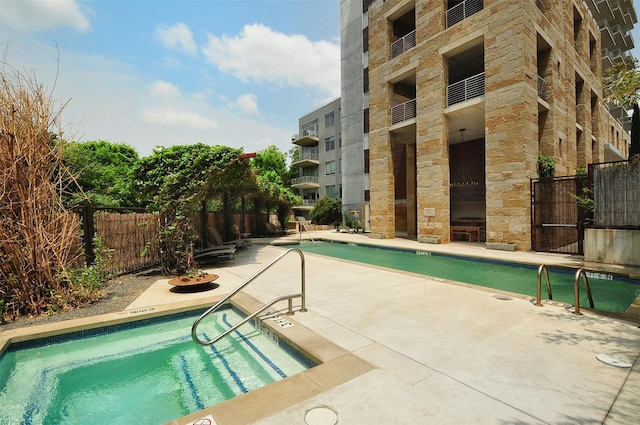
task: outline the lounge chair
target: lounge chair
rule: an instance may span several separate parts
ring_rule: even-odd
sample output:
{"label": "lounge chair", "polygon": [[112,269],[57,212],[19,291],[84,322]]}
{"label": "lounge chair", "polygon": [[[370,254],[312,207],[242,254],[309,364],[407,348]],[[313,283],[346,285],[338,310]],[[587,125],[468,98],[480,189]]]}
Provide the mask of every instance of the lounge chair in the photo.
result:
{"label": "lounge chair", "polygon": [[204,249],[199,251],[194,254],[194,259],[198,262],[206,262],[223,261],[232,262],[235,258],[235,254],[237,250],[234,246],[226,246],[216,246]]}
{"label": "lounge chair", "polygon": [[266,221],[265,226],[265,227],[267,235],[272,235],[276,236],[277,235],[281,235],[285,233],[282,229],[272,223]]}
{"label": "lounge chair", "polygon": [[248,243],[244,240],[240,239],[231,241],[224,242],[220,234],[215,227],[208,227],[207,230],[209,235],[213,238],[215,246],[233,246],[237,249],[243,248],[250,245],[250,243]]}

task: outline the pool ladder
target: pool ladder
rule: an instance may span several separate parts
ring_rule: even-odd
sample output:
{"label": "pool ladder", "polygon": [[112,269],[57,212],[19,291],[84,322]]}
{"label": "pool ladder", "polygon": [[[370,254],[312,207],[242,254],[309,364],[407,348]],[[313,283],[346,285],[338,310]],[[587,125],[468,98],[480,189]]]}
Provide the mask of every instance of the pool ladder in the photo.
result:
{"label": "pool ladder", "polygon": [[[228,335],[250,320],[261,314],[268,308],[281,301],[288,300],[288,310],[287,315],[294,315],[292,301],[295,298],[301,298],[301,308],[297,311],[306,312],[305,264],[304,254],[298,248],[291,248],[286,251],[277,257],[261,269],[217,303],[197,318],[192,326],[191,333],[193,340],[197,343],[204,346],[211,345]],[[230,299],[268,269],[285,256],[292,252],[296,252],[300,255],[301,261],[301,292],[293,294],[278,297],[266,304],[237,324],[233,326],[221,334],[210,340],[204,340],[199,338],[197,334],[197,328],[201,321],[209,315],[217,310]]]}
{"label": "pool ladder", "polygon": [[[590,308],[594,308],[594,304],[586,272],[582,267],[576,271],[574,279],[574,309],[573,313],[577,315],[581,315],[580,308],[580,288],[579,281],[581,276],[582,276],[585,288],[590,304]],[[543,264],[539,266],[537,274],[536,301],[534,305],[539,306],[544,306],[541,302],[542,280],[543,272],[545,277],[549,300],[552,300],[552,293],[548,271],[546,265]]]}

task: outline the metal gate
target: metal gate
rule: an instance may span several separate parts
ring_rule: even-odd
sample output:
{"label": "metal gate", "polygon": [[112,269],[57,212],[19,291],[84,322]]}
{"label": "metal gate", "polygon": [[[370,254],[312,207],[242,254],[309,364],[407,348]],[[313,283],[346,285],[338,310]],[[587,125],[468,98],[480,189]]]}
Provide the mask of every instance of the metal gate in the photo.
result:
{"label": "metal gate", "polygon": [[545,179],[532,180],[531,184],[532,204],[532,249],[536,251],[560,253],[583,254],[584,227],[588,212],[579,206],[575,196],[583,195],[583,188],[588,187],[588,178],[573,176]]}

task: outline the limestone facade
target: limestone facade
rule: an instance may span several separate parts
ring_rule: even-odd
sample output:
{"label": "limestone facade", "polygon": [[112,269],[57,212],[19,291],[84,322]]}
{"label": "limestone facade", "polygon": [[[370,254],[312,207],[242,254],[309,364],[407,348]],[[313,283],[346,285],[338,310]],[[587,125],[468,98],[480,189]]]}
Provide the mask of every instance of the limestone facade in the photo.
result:
{"label": "limestone facade", "polygon": [[[370,216],[372,237],[392,238],[399,234],[425,241],[450,242],[450,224],[453,220],[472,217],[486,222],[486,239],[515,242],[522,251],[531,249],[531,179],[538,178],[538,159],[541,154],[555,158],[555,176],[571,175],[591,163],[604,161],[605,144],[615,144],[623,152],[628,144],[628,133],[612,118],[602,102],[600,30],[582,1],[469,0],[462,2],[435,0],[375,0],[368,9],[369,38],[368,69],[369,82]],[[465,170],[463,154],[450,158],[450,145],[465,142],[479,143],[485,152],[482,179],[472,178],[457,181],[450,170]],[[406,187],[406,199],[396,197],[396,179],[402,179]],[[455,2],[468,8],[460,16],[452,6]],[[394,162],[404,164],[405,170],[394,169]],[[403,155],[402,161],[394,161],[394,156]]]}

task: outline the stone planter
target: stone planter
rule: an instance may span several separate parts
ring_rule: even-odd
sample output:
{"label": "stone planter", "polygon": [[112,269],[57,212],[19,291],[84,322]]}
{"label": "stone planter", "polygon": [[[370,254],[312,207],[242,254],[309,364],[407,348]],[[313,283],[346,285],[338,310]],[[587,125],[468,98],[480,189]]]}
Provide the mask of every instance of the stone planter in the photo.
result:
{"label": "stone planter", "polygon": [[514,243],[489,242],[488,242],[486,242],[486,248],[489,249],[508,251],[515,251],[516,249],[516,244]]}

